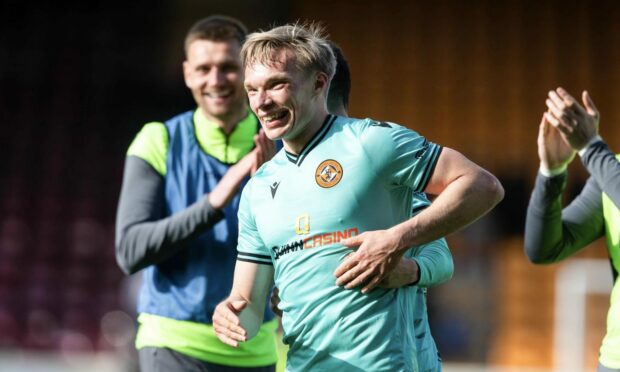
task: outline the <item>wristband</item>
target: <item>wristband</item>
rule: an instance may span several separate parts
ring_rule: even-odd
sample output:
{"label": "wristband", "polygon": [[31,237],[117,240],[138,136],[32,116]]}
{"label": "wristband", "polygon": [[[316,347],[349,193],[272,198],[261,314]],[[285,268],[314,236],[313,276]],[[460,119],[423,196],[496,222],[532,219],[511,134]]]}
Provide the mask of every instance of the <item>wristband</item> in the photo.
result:
{"label": "wristband", "polygon": [[582,157],[585,153],[589,147],[590,147],[595,143],[596,143],[603,140],[601,136],[597,134],[597,135],[591,138],[588,142],[582,149],[578,151],[579,156]]}
{"label": "wristband", "polygon": [[567,171],[567,164],[562,165],[562,166],[551,169],[549,169],[545,167],[541,164],[539,168],[539,172],[544,176],[547,177],[553,177],[561,174]]}

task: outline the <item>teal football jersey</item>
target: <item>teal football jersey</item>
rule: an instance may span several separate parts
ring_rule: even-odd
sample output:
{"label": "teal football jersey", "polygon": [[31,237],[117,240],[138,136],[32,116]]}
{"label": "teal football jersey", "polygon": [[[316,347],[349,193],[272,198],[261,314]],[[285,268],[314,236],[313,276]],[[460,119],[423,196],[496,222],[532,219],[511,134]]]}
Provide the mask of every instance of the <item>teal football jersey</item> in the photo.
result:
{"label": "teal football jersey", "polygon": [[417,371],[413,330],[415,301],[410,301],[417,287],[398,289],[376,289],[364,295],[359,289],[347,290],[336,285],[333,272],[351,250],[339,244],[341,240],[369,231],[389,228],[409,218],[414,192],[424,191],[442,149],[411,130],[393,123],[328,116],[321,128],[297,156],[282,150],[259,170],[244,189],[239,211],[239,227],[238,260],[274,266],[275,283],[280,291],[280,307],[283,311],[284,342],[290,347],[287,359],[287,371],[340,369],[346,371]]}

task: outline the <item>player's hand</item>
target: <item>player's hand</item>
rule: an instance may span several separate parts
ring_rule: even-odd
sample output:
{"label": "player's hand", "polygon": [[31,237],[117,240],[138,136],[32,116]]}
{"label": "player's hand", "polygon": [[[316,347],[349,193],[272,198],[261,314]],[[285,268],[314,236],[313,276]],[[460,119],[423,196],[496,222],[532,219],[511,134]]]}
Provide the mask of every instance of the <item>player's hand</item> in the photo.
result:
{"label": "player's hand", "polygon": [[399,250],[400,237],[390,230],[378,230],[363,233],[357,236],[342,241],[341,243],[348,248],[357,249],[356,251],[348,255],[335,271],[336,281],[337,285],[350,289],[363,284],[362,292],[365,293],[373,289],[393,271],[401,259],[402,254]]}
{"label": "player's hand", "polygon": [[583,107],[563,88],[560,87],[555,90],[550,91],[547,98],[546,103],[548,111],[545,115],[547,119],[553,126],[559,130],[566,141],[574,150],[578,151],[587,145],[590,140],[598,134],[599,121],[600,115],[587,91],[583,91],[582,95]]}
{"label": "player's hand", "polygon": [[283,315],[282,311],[278,306],[280,302],[279,293],[278,287],[274,287],[270,299],[270,307],[273,312],[277,315],[281,317]]}
{"label": "player's hand", "polygon": [[224,343],[234,347],[238,346],[240,341],[247,341],[247,331],[241,326],[239,314],[248,304],[245,300],[227,299],[216,306],[212,319],[215,333],[220,340]]}
{"label": "player's hand", "polygon": [[262,164],[270,160],[275,154],[275,146],[274,142],[267,137],[262,129],[254,137],[255,149],[253,150],[254,156],[254,161],[251,167],[250,174],[253,176]]}
{"label": "player's hand", "polygon": [[254,137],[255,147],[238,162],[229,168],[220,181],[208,196],[211,206],[216,209],[220,209],[227,205],[237,192],[244,178],[249,175],[253,175],[264,162],[270,160],[275,153],[275,146],[272,140],[268,140],[262,129]]}
{"label": "player's hand", "polygon": [[392,272],[388,275],[379,283],[378,287],[385,288],[398,288],[410,285],[418,281],[420,276],[419,267],[415,260],[403,257],[398,263]]}
{"label": "player's hand", "polygon": [[552,126],[547,119],[546,115],[543,115],[539,128],[537,143],[538,147],[538,153],[542,167],[548,170],[559,168],[568,164],[572,161],[575,155],[575,152],[565,140],[559,130]]}
{"label": "player's hand", "polygon": [[213,208],[220,209],[226,206],[235,195],[244,178],[250,174],[254,160],[255,154],[251,154],[257,150],[254,149],[237,163],[229,168],[222,178],[209,194],[208,197],[209,202]]}

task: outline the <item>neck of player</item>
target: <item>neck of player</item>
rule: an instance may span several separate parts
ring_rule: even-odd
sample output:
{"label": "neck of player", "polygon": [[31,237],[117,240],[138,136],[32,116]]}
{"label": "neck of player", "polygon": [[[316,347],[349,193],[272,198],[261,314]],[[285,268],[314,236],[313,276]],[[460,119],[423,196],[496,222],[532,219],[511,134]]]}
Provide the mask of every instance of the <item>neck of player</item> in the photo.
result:
{"label": "neck of player", "polygon": [[304,147],[320,129],[325,121],[328,114],[325,108],[314,110],[314,114],[308,123],[302,128],[300,130],[299,134],[287,139],[283,139],[283,145],[286,151],[295,154],[299,154]]}
{"label": "neck of player", "polygon": [[239,105],[225,114],[216,116],[208,114],[208,112],[201,108],[203,115],[210,121],[214,123],[221,128],[224,133],[228,135],[234,130],[238,123],[244,119],[248,114],[248,108],[247,104],[244,99],[244,101],[240,102]]}

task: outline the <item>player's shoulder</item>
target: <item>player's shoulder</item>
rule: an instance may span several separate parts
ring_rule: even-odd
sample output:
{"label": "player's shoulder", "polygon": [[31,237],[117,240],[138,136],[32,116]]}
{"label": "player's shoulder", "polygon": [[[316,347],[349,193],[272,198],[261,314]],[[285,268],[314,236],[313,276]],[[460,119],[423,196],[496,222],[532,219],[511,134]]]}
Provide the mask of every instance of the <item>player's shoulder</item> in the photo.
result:
{"label": "player's shoulder", "polygon": [[404,140],[421,137],[418,133],[400,124],[394,122],[377,120],[370,118],[353,119],[343,122],[344,126],[348,127],[363,147],[382,147],[391,146]]}
{"label": "player's shoulder", "polygon": [[375,135],[388,134],[395,131],[397,132],[402,131],[412,132],[417,134],[416,132],[400,124],[394,122],[378,120],[371,118],[365,118],[361,119],[357,118],[341,117],[337,117],[336,124],[340,125],[341,127],[346,128],[358,134],[368,134]]}
{"label": "player's shoulder", "polygon": [[373,124],[373,120],[368,118],[360,118],[339,116],[335,116],[334,125],[335,128],[347,131],[360,132],[364,130]]}
{"label": "player's shoulder", "polygon": [[195,110],[189,110],[178,114],[164,121],[152,121],[145,123],[135,137],[134,142],[163,142],[167,144],[169,135],[167,127],[172,123],[184,121],[192,118]]}
{"label": "player's shoulder", "polygon": [[152,121],[144,124],[136,136],[136,139],[146,140],[150,140],[157,139],[161,137],[167,137],[166,129],[164,122],[158,121]]}
{"label": "player's shoulder", "polygon": [[284,147],[276,153],[272,159],[264,163],[251,178],[247,185],[252,185],[252,187],[261,187],[258,185],[271,185],[276,177],[284,171],[284,167],[289,161],[286,157]]}
{"label": "player's shoulder", "polygon": [[156,171],[162,175],[166,175],[166,161],[169,139],[169,131],[167,127],[169,123],[182,121],[191,118],[193,111],[190,110],[177,115],[165,121],[154,121],[148,122],[142,126],[141,130],[137,134],[128,149],[127,156],[136,156],[148,162]]}
{"label": "player's shoulder", "polygon": [[188,110],[175,115],[169,118],[163,122],[164,126],[170,129],[170,127],[179,124],[192,124],[200,111],[195,109],[191,110]]}
{"label": "player's shoulder", "polygon": [[165,148],[167,148],[168,139],[169,135],[167,127],[172,123],[184,121],[191,119],[195,111],[193,110],[188,110],[188,111],[178,114],[164,121],[152,121],[145,123],[137,134],[132,145],[132,146],[136,143],[154,143],[165,144]]}
{"label": "player's shoulder", "polygon": [[248,210],[259,211],[262,204],[269,196],[269,190],[277,189],[279,183],[274,175],[276,170],[273,163],[274,159],[272,159],[261,166],[250,178],[243,188],[242,193],[242,206]]}
{"label": "player's shoulder", "polygon": [[146,161],[158,171],[162,175],[166,174],[165,163],[165,156],[168,146],[168,134],[163,122],[150,122],[145,124],[135,137],[127,151],[127,156],[136,156]]}

